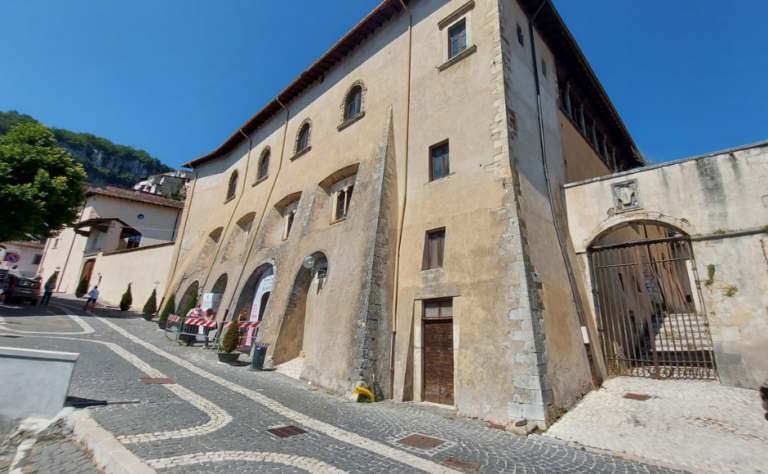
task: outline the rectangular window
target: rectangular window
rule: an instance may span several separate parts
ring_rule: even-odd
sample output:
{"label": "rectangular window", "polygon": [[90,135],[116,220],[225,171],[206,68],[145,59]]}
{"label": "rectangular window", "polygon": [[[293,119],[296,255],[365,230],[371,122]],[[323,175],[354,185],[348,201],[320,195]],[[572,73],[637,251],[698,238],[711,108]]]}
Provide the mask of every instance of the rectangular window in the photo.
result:
{"label": "rectangular window", "polygon": [[466,21],[464,20],[449,28],[448,33],[448,37],[449,59],[456,56],[467,49],[467,38]]}
{"label": "rectangular window", "polygon": [[425,300],[424,303],[424,319],[445,318],[449,318],[453,317],[452,298],[445,298],[447,299]]}
{"label": "rectangular window", "polygon": [[334,184],[331,189],[332,195],[332,208],[331,223],[337,222],[346,219],[348,215],[352,198],[356,176],[352,176]]}
{"label": "rectangular window", "polygon": [[59,238],[57,238],[53,240],[53,244],[51,248],[54,249],[56,249],[58,245],[59,242]]}
{"label": "rectangular window", "polygon": [[423,260],[423,270],[437,269],[443,267],[445,238],[445,229],[439,229],[427,232]]}
{"label": "rectangular window", "polygon": [[450,174],[449,159],[449,145],[447,142],[443,144],[435,146],[430,148],[430,182],[447,176]]}
{"label": "rectangular window", "polygon": [[127,240],[127,244],[126,248],[128,249],[139,248],[142,236],[138,235],[139,236],[133,236],[128,238]]}
{"label": "rectangular window", "polygon": [[282,240],[287,240],[290,234],[297,210],[298,203],[288,206],[285,211],[284,220],[284,228],[283,233]]}
{"label": "rectangular window", "polygon": [[39,265],[42,260],[42,255],[40,254],[35,254],[33,258],[33,260],[32,264],[35,265]]}

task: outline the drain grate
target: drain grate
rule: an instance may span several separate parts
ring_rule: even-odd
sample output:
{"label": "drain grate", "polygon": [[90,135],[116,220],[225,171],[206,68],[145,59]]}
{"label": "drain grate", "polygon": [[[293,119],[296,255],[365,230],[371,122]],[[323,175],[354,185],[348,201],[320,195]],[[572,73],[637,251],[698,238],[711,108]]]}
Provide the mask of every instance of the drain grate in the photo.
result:
{"label": "drain grate", "polygon": [[172,379],[168,378],[141,378],[140,381],[144,384],[175,384],[175,383]]}
{"label": "drain grate", "polygon": [[417,448],[426,450],[434,448],[441,445],[445,443],[445,441],[439,439],[417,434],[414,434],[402,439],[397,441],[398,443]]}
{"label": "drain grate", "polygon": [[482,466],[464,461],[454,457],[450,457],[442,463],[444,464],[453,467],[454,467],[471,472],[478,470]]}
{"label": "drain grate", "polygon": [[649,395],[645,394],[626,393],[623,398],[641,401],[645,401],[651,398]]}
{"label": "drain grate", "polygon": [[267,431],[272,434],[279,438],[285,438],[306,433],[307,431],[292,425],[287,426],[269,429]]}

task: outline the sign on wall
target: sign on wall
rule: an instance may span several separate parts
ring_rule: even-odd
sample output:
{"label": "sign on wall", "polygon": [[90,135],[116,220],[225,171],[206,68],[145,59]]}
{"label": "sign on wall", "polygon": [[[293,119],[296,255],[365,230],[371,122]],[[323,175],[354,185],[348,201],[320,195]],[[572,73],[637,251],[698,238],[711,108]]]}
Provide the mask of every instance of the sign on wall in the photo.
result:
{"label": "sign on wall", "polygon": [[223,294],[217,293],[204,293],[202,302],[201,307],[204,315],[207,309],[213,309],[214,313],[217,313],[222,299]]}
{"label": "sign on wall", "polygon": [[13,252],[8,252],[5,257],[5,261],[7,261],[11,263],[17,263],[19,262],[21,258],[20,254]]}

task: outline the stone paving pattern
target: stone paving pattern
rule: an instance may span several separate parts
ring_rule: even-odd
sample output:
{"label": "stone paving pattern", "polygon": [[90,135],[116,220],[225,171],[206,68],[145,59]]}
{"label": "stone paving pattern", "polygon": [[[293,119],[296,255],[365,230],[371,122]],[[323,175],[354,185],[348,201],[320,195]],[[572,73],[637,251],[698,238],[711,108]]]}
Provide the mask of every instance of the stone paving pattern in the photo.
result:
{"label": "stone paving pattern", "polygon": [[94,467],[89,457],[75,446],[73,442],[68,439],[62,439],[60,440],[38,441],[32,448],[23,471],[24,474],[98,474],[101,472]]}
{"label": "stone paving pattern", "polygon": [[[622,377],[609,380],[599,390],[588,394],[579,405],[548,430],[546,436],[643,458],[651,462],[663,462],[702,472],[725,473],[768,473],[768,422],[764,418],[758,391],[721,386],[716,382],[685,380],[675,381]],[[650,395],[650,399],[643,401],[623,398],[628,393]]]}
{"label": "stone paving pattern", "polygon": [[[423,472],[462,472],[439,464],[450,456],[479,465],[482,473],[645,473],[680,472],[577,449],[515,436],[479,421],[455,417],[452,410],[426,404],[382,402],[371,404],[359,404],[273,371],[256,372],[219,363],[214,352],[168,344],[155,324],[141,319],[110,318],[103,321],[85,314],[75,305],[55,296],[50,310],[62,315],[66,306],[96,330],[93,334],[75,336],[55,335],[0,338],[2,345],[81,352],[70,389],[71,396],[97,400],[122,401],[137,400],[141,403],[90,408],[93,419],[116,436],[185,430],[185,437],[124,444],[128,449],[162,473],[244,472]],[[199,428],[211,420],[210,409],[199,409],[162,385],[144,385],[139,380],[146,372],[112,350],[105,342],[119,345],[154,370],[231,415],[231,419],[214,432],[201,432]],[[15,330],[77,332],[83,329],[75,323],[63,324],[59,316],[27,318],[26,314],[40,314],[40,310],[34,308],[0,309],[7,325],[0,324],[0,335],[11,325]],[[446,447],[425,452],[405,448],[394,441],[415,433],[447,440]],[[280,439],[265,431],[270,428],[294,424],[309,431],[304,435]],[[119,333],[124,329],[140,341]],[[56,329],[46,324],[45,319],[55,321]]]}

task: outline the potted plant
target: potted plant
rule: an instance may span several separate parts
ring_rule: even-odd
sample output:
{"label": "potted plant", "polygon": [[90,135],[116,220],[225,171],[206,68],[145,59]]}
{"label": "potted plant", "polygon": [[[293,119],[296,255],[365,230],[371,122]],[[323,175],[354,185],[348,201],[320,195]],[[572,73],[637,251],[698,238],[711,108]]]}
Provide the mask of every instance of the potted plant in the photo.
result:
{"label": "potted plant", "polygon": [[238,359],[241,353],[234,352],[238,345],[239,335],[238,321],[236,320],[231,322],[230,326],[229,326],[219,347],[218,354],[219,361],[229,363],[235,363]]}
{"label": "potted plant", "polygon": [[160,314],[158,321],[159,328],[164,331],[166,328],[168,316],[173,312],[176,305],[175,300],[175,293],[172,293],[163,308]]}
{"label": "potted plant", "polygon": [[142,310],[144,319],[150,321],[157,310],[156,293],[156,289],[153,290],[149,298],[146,302]]}

